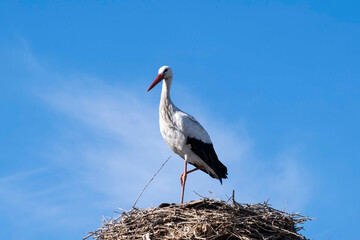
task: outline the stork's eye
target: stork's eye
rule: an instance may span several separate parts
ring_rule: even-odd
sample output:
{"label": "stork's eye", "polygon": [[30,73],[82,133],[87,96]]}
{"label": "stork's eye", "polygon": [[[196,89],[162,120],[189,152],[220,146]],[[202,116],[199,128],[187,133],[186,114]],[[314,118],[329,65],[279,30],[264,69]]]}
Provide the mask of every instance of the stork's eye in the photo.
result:
{"label": "stork's eye", "polygon": [[164,73],[167,72],[168,69],[166,69],[165,68]]}

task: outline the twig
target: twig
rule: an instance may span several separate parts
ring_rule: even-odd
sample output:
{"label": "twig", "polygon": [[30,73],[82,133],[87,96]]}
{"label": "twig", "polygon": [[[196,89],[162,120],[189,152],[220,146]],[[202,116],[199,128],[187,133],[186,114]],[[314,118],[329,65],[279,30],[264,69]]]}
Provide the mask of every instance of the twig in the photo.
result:
{"label": "twig", "polygon": [[168,161],[171,157],[170,155],[167,159],[158,170],[150,180],[145,186],[140,194],[132,207],[134,209],[138,201],[142,195],[145,190],[155,177],[161,170],[163,167]]}
{"label": "twig", "polygon": [[221,201],[215,194],[210,191],[209,192],[212,196],[213,194],[213,197],[219,201]]}
{"label": "twig", "polygon": [[235,196],[235,192],[233,189],[232,196],[229,197],[231,198],[227,198],[229,199],[225,202],[228,202],[232,199],[233,204],[235,204],[235,199],[234,194]]}
{"label": "twig", "polygon": [[193,191],[195,194],[202,198],[206,198],[195,191]]}

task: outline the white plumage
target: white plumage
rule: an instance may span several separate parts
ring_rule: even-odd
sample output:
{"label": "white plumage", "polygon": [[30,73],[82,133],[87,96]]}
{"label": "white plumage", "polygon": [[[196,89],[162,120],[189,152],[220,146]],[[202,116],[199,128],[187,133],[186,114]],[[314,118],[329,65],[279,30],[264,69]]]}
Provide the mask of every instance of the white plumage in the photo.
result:
{"label": "white plumage", "polygon": [[[223,178],[227,178],[227,168],[219,161],[214,149],[210,138],[207,132],[195,118],[176,107],[171,100],[170,95],[170,89],[173,77],[172,69],[168,66],[164,66],[159,69],[157,77],[151,85],[148,90],[149,91],[164,78],[162,89],[159,111],[159,115],[160,131],[165,141],[172,150],[185,160],[184,171],[181,177],[182,192],[181,203],[183,202],[183,198],[186,176],[189,173],[199,169],[207,173],[212,177],[219,179],[221,183]],[[196,167],[196,168],[187,172],[187,162],[188,162]]]}

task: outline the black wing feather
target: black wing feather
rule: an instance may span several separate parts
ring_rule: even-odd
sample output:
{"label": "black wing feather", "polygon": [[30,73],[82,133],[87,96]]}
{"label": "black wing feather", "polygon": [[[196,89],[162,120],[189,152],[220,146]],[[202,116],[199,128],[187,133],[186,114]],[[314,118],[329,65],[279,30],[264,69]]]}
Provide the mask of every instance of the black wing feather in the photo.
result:
{"label": "black wing feather", "polygon": [[[222,178],[227,178],[227,169],[219,160],[212,144],[210,143],[205,143],[200,140],[193,138],[188,137],[187,139],[187,143],[190,147],[192,151],[206,163],[216,174],[214,177],[212,173],[206,172],[203,168],[202,170],[210,175],[211,177],[219,179],[222,184]],[[197,168],[202,166],[197,166],[194,164]]]}

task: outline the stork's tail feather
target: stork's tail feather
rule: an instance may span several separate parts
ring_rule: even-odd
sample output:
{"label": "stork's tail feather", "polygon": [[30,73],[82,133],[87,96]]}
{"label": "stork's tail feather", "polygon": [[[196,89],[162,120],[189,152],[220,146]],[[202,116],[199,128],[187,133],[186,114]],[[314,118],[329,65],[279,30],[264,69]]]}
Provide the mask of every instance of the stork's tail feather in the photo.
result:
{"label": "stork's tail feather", "polygon": [[227,169],[219,160],[215,151],[212,143],[205,143],[195,138],[187,138],[187,144],[190,146],[191,150],[207,164],[215,174],[209,172],[205,170],[202,170],[207,173],[212,177],[220,180],[221,184],[222,183],[222,179],[226,179],[227,177]]}
{"label": "stork's tail feather", "polygon": [[226,166],[224,166],[219,160],[218,164],[219,162],[218,168],[217,175],[220,182],[222,185],[222,179],[227,179],[227,174],[228,174]]}

